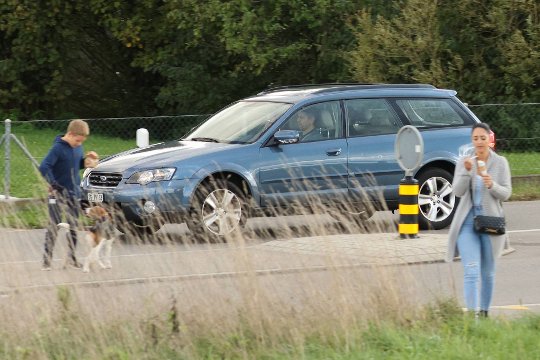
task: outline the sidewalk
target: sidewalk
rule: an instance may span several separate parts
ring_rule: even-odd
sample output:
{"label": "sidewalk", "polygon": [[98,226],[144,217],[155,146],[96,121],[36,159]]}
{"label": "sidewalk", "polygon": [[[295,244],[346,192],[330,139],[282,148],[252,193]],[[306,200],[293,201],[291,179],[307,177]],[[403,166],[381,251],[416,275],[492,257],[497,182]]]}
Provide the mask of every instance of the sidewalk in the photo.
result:
{"label": "sidewalk", "polygon": [[[403,239],[396,233],[353,234],[309,237],[272,241],[257,246],[255,250],[282,252],[289,254],[306,255],[312,255],[339,258],[360,266],[383,265],[398,265],[441,262],[445,261],[447,246],[448,234],[424,233],[420,232],[417,239]],[[506,255],[516,250],[511,248],[502,254]]]}
{"label": "sidewalk", "polygon": [[398,233],[372,233],[370,234],[355,234],[320,236],[271,241],[257,246],[257,250],[268,251],[277,251],[292,254],[327,256],[338,258],[361,265],[396,265],[444,261],[447,244],[447,234],[424,234],[420,233],[418,238],[412,239],[401,239]]}

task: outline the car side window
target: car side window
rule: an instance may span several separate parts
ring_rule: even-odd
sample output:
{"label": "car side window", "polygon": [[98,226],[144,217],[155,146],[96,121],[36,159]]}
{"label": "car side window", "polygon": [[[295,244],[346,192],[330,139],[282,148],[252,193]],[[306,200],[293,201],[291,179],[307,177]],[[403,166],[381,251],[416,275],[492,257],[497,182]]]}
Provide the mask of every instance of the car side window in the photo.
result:
{"label": "car side window", "polygon": [[372,135],[397,133],[401,126],[399,119],[387,101],[383,99],[356,99],[345,101],[345,107],[347,115],[347,123],[348,133],[350,137],[361,136],[367,136]]}
{"label": "car side window", "polygon": [[447,126],[466,125],[465,121],[466,117],[462,114],[462,110],[457,107],[450,99],[402,99],[395,102],[402,110],[412,125],[421,128],[440,127]]}
{"label": "car side window", "polygon": [[338,101],[331,101],[307,106],[294,113],[283,125],[280,129],[285,130],[298,130],[300,133],[300,142],[305,142],[318,141],[338,138],[342,136],[342,127],[340,107]]}

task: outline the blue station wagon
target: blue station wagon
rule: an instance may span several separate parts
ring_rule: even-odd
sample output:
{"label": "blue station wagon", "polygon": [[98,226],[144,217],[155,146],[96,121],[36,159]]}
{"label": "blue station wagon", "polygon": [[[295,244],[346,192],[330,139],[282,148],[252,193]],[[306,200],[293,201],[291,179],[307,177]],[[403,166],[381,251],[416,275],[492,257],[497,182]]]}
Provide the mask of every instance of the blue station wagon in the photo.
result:
{"label": "blue station wagon", "polygon": [[122,218],[117,224],[121,231],[149,232],[158,230],[162,224],[186,222],[192,233],[222,239],[242,228],[250,216],[294,213],[294,209],[314,209],[342,215],[346,220],[363,222],[378,209],[398,209],[398,186],[404,174],[395,157],[394,145],[397,132],[405,125],[413,125],[421,132],[424,144],[423,162],[413,173],[419,184],[419,223],[422,228],[440,229],[450,224],[457,205],[451,185],[459,148],[470,142],[470,126],[479,120],[456,96],[456,91],[440,89],[424,84],[323,84],[274,88],[235,102],[213,115],[181,139],[134,149],[105,158],[93,169],[87,169],[82,180],[83,195],[92,203],[102,202],[114,207]]}

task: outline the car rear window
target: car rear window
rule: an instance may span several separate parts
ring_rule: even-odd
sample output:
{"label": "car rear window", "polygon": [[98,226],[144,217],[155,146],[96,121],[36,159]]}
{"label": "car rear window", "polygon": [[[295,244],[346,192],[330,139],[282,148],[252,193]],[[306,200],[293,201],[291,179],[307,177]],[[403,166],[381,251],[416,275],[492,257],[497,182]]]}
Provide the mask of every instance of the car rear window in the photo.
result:
{"label": "car rear window", "polygon": [[345,106],[347,114],[348,131],[349,137],[377,135],[397,133],[401,126],[399,119],[386,99],[354,99],[345,101]]}
{"label": "car rear window", "polygon": [[450,99],[402,99],[395,102],[401,109],[411,124],[417,127],[422,128],[438,127],[457,126],[469,124],[467,117],[459,107]]}

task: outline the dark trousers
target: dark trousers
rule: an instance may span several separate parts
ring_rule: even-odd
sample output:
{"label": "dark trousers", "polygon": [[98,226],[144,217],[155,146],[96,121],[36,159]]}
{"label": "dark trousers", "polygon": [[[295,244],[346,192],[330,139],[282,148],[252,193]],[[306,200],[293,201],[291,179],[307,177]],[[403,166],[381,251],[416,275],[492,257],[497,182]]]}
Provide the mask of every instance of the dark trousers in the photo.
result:
{"label": "dark trousers", "polygon": [[75,249],[77,242],[77,233],[79,210],[80,205],[78,199],[68,195],[69,196],[58,195],[56,198],[56,203],[51,203],[50,197],[48,202],[49,222],[45,237],[44,252],[44,258],[43,260],[45,264],[50,264],[52,258],[53,250],[58,234],[58,224],[62,222],[63,215],[66,217],[66,222],[71,226],[67,237],[68,245],[68,257],[71,261],[76,262]]}

